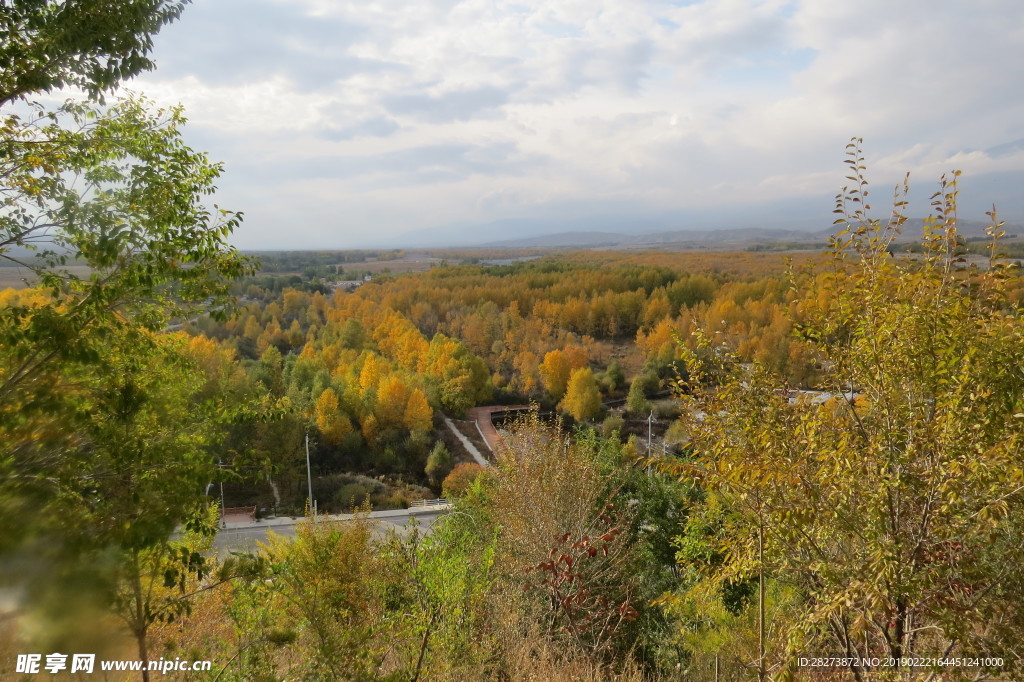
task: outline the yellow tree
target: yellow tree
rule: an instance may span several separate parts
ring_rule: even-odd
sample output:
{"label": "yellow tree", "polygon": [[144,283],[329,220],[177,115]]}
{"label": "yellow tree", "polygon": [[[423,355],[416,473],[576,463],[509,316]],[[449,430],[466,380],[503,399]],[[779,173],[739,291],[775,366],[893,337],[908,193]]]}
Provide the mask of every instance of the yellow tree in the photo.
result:
{"label": "yellow tree", "polygon": [[545,388],[552,397],[558,399],[562,397],[566,390],[570,373],[570,368],[563,352],[557,349],[546,353],[540,365],[539,370]]}
{"label": "yellow tree", "polygon": [[[708,504],[693,515],[716,520],[715,551],[690,552],[694,556],[719,554],[718,564],[704,567],[683,601],[692,610],[744,581],[757,587],[749,602],[757,607],[757,652],[753,661],[761,679],[793,671],[803,651],[841,651],[850,677],[856,680],[1021,678],[1024,640],[1024,471],[1020,456],[1024,435],[1024,328],[1008,293],[1013,277],[999,255],[1000,224],[989,227],[991,257],[983,269],[967,268],[956,223],[956,176],[943,182],[934,198],[937,212],[925,225],[921,259],[893,258],[889,251],[902,223],[903,195],[898,193],[892,220],[886,224],[866,217],[863,159],[855,142],[849,162],[855,185],[836,198],[844,230],[832,240],[833,268],[824,305],[807,317],[799,332],[825,361],[820,385],[836,397],[826,404],[786,400],[784,379],[758,363],[748,370],[707,335],[687,358],[690,380],[683,398],[693,461],[665,463],[674,473],[701,482]],[[796,591],[788,615],[770,620],[764,601],[771,582]],[[940,663],[963,656],[1002,658],[997,670]],[[875,655],[893,662],[884,668],[870,662]],[[924,661],[921,668],[907,667],[907,659]],[[681,548],[704,540],[681,538]],[[704,638],[721,640],[722,631]]]}
{"label": "yellow tree", "polygon": [[255,341],[259,338],[262,330],[260,325],[259,320],[256,316],[250,315],[246,318],[243,333],[242,335]]}
{"label": "yellow tree", "polygon": [[380,381],[375,404],[374,413],[383,428],[397,427],[402,424],[409,393],[408,388],[399,376],[392,375]]}
{"label": "yellow tree", "polygon": [[315,417],[317,426],[325,440],[328,444],[336,445],[341,442],[342,438],[352,431],[352,427],[348,418],[339,409],[339,400],[333,388],[327,388],[321,394],[315,403]]}
{"label": "yellow tree", "polygon": [[381,425],[375,415],[371,414],[363,420],[361,432],[366,442],[372,446],[376,445],[381,432]]}
{"label": "yellow tree", "polygon": [[570,376],[573,370],[587,366],[589,359],[585,348],[577,345],[551,351],[546,354],[539,368],[542,379],[546,389],[553,398],[558,399],[562,398],[565,394]]}
{"label": "yellow tree", "polygon": [[286,289],[283,294],[283,314],[291,316],[296,316],[309,305],[309,295],[303,292],[293,289]]}
{"label": "yellow tree", "polygon": [[651,328],[671,315],[672,311],[672,307],[667,295],[663,289],[659,289],[657,293],[651,297],[644,307],[642,323],[644,327]]}
{"label": "yellow tree", "polygon": [[537,379],[539,363],[535,354],[529,351],[524,351],[515,355],[513,359],[514,377],[514,381],[517,381],[523,392],[528,393],[532,393],[537,387]]}
{"label": "yellow tree", "polygon": [[256,343],[258,351],[262,354],[270,345],[276,345],[276,341],[283,339],[281,327],[277,318],[273,317],[270,322],[257,339]]}
{"label": "yellow tree", "polygon": [[368,353],[366,357],[359,376],[359,384],[364,394],[376,388],[385,369],[384,364],[375,354]]}
{"label": "yellow tree", "polygon": [[562,402],[562,408],[578,421],[585,421],[597,417],[601,411],[601,396],[592,371],[589,367],[574,369],[569,379],[565,397]]}
{"label": "yellow tree", "polygon": [[302,345],[305,339],[305,336],[297,319],[292,321],[286,336],[289,344],[292,348],[296,348]]}
{"label": "yellow tree", "polygon": [[432,425],[433,411],[423,392],[418,388],[414,388],[409,395],[404,414],[404,424],[411,431],[420,431],[424,432],[429,431]]}

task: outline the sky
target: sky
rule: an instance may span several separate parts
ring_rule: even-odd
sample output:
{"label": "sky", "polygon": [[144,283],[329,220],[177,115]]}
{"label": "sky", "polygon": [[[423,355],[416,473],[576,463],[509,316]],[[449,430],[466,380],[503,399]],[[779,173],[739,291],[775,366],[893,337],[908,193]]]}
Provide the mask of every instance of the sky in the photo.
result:
{"label": "sky", "polygon": [[243,249],[314,248],[345,249],[421,240],[432,234],[485,234],[483,226],[535,219],[555,231],[562,220],[578,229],[593,217],[627,231],[645,216],[662,216],[666,229],[702,229],[710,216],[746,207],[748,222],[761,205],[794,206],[820,214],[822,228],[831,224],[832,198],[845,182],[844,150],[852,136],[862,136],[878,208],[883,208],[894,184],[909,171],[916,202],[930,195],[941,172],[960,169],[980,205],[1021,194],[1024,166],[1024,10],[1018,0],[861,0],[853,3],[830,0],[357,0],[197,0],[155,39],[156,68],[126,86],[163,104],[183,103],[189,117],[187,141],[226,165],[216,202],[246,215],[233,241]]}

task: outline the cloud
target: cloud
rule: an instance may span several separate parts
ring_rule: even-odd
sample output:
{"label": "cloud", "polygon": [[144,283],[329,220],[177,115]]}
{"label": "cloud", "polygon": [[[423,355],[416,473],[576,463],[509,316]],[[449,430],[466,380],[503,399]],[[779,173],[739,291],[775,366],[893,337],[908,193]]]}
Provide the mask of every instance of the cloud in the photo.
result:
{"label": "cloud", "polygon": [[498,109],[508,101],[509,94],[498,88],[490,86],[483,86],[475,88],[448,92],[436,95],[420,93],[391,95],[384,98],[382,103],[393,115],[413,117],[431,123],[445,123],[470,120],[475,118],[496,116]]}
{"label": "cloud", "polygon": [[721,0],[717,2],[699,2],[672,8],[665,13],[666,23],[672,28],[664,37],[665,49],[671,60],[702,77],[706,77],[726,68],[750,63],[788,45],[790,41],[790,23],[786,16],[792,3],[779,1]]}
{"label": "cloud", "polygon": [[622,45],[612,45],[600,47],[590,44],[582,44],[574,47],[561,56],[559,67],[561,77],[554,86],[540,91],[544,93],[543,99],[549,100],[565,96],[587,86],[598,88],[610,87],[626,94],[636,94],[640,89],[643,80],[649,76],[647,69],[651,62],[653,47],[651,41],[641,38]]}
{"label": "cloud", "polygon": [[1024,151],[1024,138],[1006,142],[995,145],[985,150],[985,154],[994,158],[1005,157],[1016,154]]}
{"label": "cloud", "polygon": [[302,91],[319,90],[354,74],[372,72],[397,66],[384,62],[356,57],[349,52],[355,42],[367,36],[367,28],[354,21],[338,17],[316,17],[293,4],[260,0],[204,0],[191,5],[178,23],[167,27],[159,37],[160,44],[158,77],[170,79],[192,75],[205,83],[221,86],[233,86],[284,76]]}
{"label": "cloud", "polygon": [[399,124],[389,117],[382,116],[364,120],[339,128],[327,128],[317,133],[323,138],[332,141],[345,141],[361,137],[386,137],[392,135],[400,129]]}
{"label": "cloud", "polygon": [[303,182],[319,180],[343,181],[373,188],[456,182],[475,176],[515,176],[543,165],[544,160],[541,156],[522,153],[514,142],[497,142],[482,144],[448,142],[401,148],[386,152],[360,155],[320,153],[282,164],[272,157],[248,164],[245,172],[251,181],[266,182],[275,178],[292,182]]}
{"label": "cloud", "polygon": [[[1024,93],[1012,85],[1024,79],[1024,20],[1014,0],[980,0],[969,5],[923,0],[828,3],[817,0],[566,0],[452,0],[410,3],[398,0],[198,0],[156,40],[157,71],[139,79],[138,87],[165,103],[183,101],[200,140],[211,140],[229,169],[221,184],[224,204],[247,211],[246,244],[275,243],[278,222],[288,215],[308,226],[342,214],[353,228],[394,234],[441,222],[491,221],[611,200],[640,212],[833,194],[843,181],[842,150],[851,136],[861,135],[879,185],[895,182],[907,170],[924,179],[957,163],[969,174],[1024,171]],[[304,232],[293,229],[283,244],[301,245]],[[327,246],[328,233],[309,233],[318,246]]]}

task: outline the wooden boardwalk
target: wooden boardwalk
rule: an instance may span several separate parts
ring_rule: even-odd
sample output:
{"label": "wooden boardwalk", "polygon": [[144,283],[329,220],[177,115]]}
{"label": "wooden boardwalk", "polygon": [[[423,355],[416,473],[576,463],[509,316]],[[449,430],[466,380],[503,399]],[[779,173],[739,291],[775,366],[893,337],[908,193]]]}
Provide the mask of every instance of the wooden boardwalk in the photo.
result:
{"label": "wooden boardwalk", "polygon": [[251,522],[255,522],[257,506],[248,506],[244,507],[221,508],[221,526],[224,527],[229,523]]}
{"label": "wooden boardwalk", "polygon": [[496,447],[501,440],[500,436],[492,421],[493,414],[514,411],[530,410],[533,406],[527,405],[516,405],[510,406],[498,405],[471,408],[467,414],[468,419],[475,422],[485,442],[492,453],[496,452]]}

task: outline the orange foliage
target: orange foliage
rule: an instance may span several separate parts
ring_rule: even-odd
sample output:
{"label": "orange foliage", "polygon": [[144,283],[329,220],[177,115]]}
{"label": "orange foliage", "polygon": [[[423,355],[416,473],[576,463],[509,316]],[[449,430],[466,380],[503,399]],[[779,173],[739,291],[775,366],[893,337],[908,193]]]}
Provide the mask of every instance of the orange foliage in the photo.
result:
{"label": "orange foliage", "polygon": [[484,471],[483,467],[475,463],[461,463],[455,467],[442,483],[442,490],[445,497],[457,497],[462,495],[469,489],[472,484]]}
{"label": "orange foliage", "polygon": [[546,389],[553,398],[559,399],[565,394],[571,373],[575,370],[586,366],[589,362],[588,351],[581,346],[569,346],[564,349],[551,351],[545,355],[544,359],[540,366],[539,370]]}

